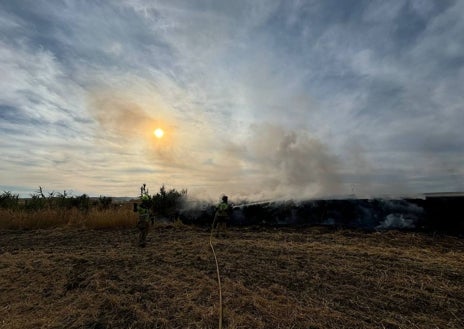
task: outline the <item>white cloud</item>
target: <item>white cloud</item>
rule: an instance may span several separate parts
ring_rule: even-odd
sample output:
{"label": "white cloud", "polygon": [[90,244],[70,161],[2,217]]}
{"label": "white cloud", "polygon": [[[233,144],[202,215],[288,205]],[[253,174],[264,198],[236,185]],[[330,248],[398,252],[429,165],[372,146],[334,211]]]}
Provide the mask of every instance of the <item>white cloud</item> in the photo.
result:
{"label": "white cloud", "polygon": [[[447,138],[461,138],[463,133],[446,133],[463,125],[461,87],[464,75],[461,53],[464,26],[459,19],[464,9],[459,2],[441,13],[431,2],[412,2],[408,14],[421,19],[407,35],[395,34],[396,24],[403,23],[404,7],[402,2],[370,2],[368,6],[348,8],[328,1],[315,3],[271,1],[237,2],[165,2],[135,0],[113,3],[66,2],[60,3],[35,2],[27,8],[12,4],[0,16],[0,26],[4,29],[0,44],[0,103],[4,110],[0,126],[11,134],[11,139],[0,145],[8,160],[1,165],[2,172],[9,172],[8,185],[40,185],[48,174],[45,168],[60,164],[50,183],[60,187],[79,185],[77,189],[89,193],[129,194],[137,191],[139,183],[150,181],[194,189],[207,195],[232,191],[237,195],[276,197],[350,193],[350,184],[363,184],[365,193],[398,189],[421,190],[420,183],[429,188],[439,180],[414,179],[418,167],[423,178],[428,174],[438,177],[442,170],[459,176],[458,159],[462,152],[456,144],[447,142]],[[438,153],[420,144],[429,137],[434,148],[450,149],[443,164],[426,160]],[[150,131],[158,124],[166,125],[168,133],[163,145],[154,141]],[[19,170],[29,163],[38,164],[22,176]],[[403,184],[384,179],[396,176]],[[17,133],[26,129],[31,132],[28,136]]]}

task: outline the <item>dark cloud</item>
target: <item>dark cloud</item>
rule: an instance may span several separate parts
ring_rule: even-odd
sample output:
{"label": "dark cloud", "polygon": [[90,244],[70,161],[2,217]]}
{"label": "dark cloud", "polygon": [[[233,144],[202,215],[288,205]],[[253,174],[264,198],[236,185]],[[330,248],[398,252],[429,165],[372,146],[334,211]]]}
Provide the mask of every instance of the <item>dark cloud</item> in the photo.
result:
{"label": "dark cloud", "polygon": [[25,124],[29,123],[34,124],[39,124],[44,123],[40,121],[32,118],[30,118],[23,113],[23,112],[16,108],[11,106],[5,105],[0,105],[0,119],[4,125],[5,123],[20,124]]}

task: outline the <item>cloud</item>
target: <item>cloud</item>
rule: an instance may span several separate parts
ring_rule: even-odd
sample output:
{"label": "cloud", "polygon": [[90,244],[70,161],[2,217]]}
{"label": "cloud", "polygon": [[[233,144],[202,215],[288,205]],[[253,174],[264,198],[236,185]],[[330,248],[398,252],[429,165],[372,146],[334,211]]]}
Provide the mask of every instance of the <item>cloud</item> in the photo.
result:
{"label": "cloud", "polygon": [[[464,63],[462,57],[463,5],[458,1],[363,2],[315,1],[164,2],[132,0],[121,2],[101,3],[88,1],[53,3],[38,0],[26,6],[20,2],[5,2],[0,5],[0,73],[3,78],[0,82],[0,147],[5,160],[0,167],[7,177],[2,177],[2,184],[34,187],[46,181],[60,189],[71,186],[88,193],[137,194],[139,183],[167,184],[209,196],[221,193],[266,197],[318,196],[350,193],[353,186],[363,186],[362,193],[373,194],[393,191],[462,190],[460,160],[464,152],[458,141],[462,140]],[[163,141],[154,139],[151,131],[162,125],[167,132]]]}

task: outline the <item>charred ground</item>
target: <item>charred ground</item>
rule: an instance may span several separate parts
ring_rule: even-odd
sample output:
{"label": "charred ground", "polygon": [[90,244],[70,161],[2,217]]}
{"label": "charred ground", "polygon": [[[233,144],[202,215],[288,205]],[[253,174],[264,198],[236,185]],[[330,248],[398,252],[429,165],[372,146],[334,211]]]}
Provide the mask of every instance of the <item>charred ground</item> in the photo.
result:
{"label": "charred ground", "polygon": [[[464,242],[460,238],[409,232],[364,233],[351,230],[332,230],[327,228],[285,229],[248,228],[232,229],[228,237],[214,240],[223,283],[224,328],[464,328]],[[136,230],[97,230],[64,228],[45,230],[0,230],[0,328],[217,328],[218,310],[218,293],[214,261],[209,246],[209,230],[183,225],[163,225],[152,228],[147,249],[136,248]]]}

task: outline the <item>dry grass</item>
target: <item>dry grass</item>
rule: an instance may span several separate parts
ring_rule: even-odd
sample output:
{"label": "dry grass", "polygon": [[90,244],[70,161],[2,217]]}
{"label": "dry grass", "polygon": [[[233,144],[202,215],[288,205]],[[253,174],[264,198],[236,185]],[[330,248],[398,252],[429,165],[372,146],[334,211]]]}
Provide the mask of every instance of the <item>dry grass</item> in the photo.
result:
{"label": "dry grass", "polygon": [[[464,328],[464,243],[462,239],[444,236],[436,237],[414,233],[389,232],[372,234],[311,228],[303,231],[233,229],[228,237],[214,240],[221,271],[224,306],[224,328]],[[148,248],[140,249],[135,245],[137,232],[133,229],[117,230],[98,230],[67,228],[28,231],[0,230],[0,328],[218,328],[218,295],[214,260],[209,245],[209,231],[177,224],[173,225],[158,225],[150,231]]]}
{"label": "dry grass", "polygon": [[12,210],[4,209],[0,209],[0,229],[44,229],[62,227],[89,228],[92,229],[118,228],[130,228],[134,226],[138,216],[130,209],[124,208],[103,210],[93,209],[86,211],[80,211],[76,209],[45,209],[38,211]]}

